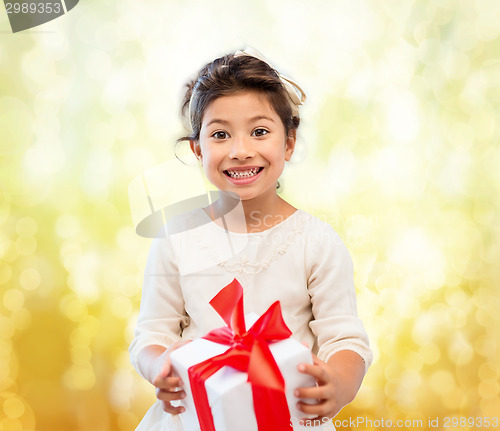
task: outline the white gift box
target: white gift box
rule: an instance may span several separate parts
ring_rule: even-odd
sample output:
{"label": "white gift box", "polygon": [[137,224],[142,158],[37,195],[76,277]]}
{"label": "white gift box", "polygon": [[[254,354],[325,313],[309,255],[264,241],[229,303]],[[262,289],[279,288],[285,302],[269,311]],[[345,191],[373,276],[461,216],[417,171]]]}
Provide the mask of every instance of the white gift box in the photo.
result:
{"label": "white gift box", "polygon": [[[247,373],[239,371],[229,366],[224,366],[205,381],[205,387],[214,422],[215,430],[220,431],[257,431],[258,427],[253,407],[253,398],[251,384],[247,382]],[[299,400],[294,394],[295,389],[302,387],[315,387],[315,380],[312,376],[299,372],[297,368],[300,363],[313,363],[311,353],[309,349],[294,339],[289,338],[269,344],[269,348],[284,379],[285,385],[285,394],[291,418],[300,418],[308,417],[295,406]],[[203,339],[197,339],[173,351],[170,356],[173,368],[184,383],[183,388],[186,392],[186,396],[181,403],[187,410],[180,415],[185,430],[199,431],[200,427],[190,386],[188,370],[191,366],[223,353],[231,347]],[[314,400],[305,399],[301,401],[310,403]],[[250,320],[248,315],[246,321]]]}

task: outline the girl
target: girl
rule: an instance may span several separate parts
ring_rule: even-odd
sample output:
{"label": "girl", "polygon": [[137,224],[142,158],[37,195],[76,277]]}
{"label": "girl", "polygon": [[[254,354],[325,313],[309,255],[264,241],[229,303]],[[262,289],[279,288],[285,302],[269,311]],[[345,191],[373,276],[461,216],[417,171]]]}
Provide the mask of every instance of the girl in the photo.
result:
{"label": "girl", "polygon": [[193,133],[177,141],[188,141],[208,180],[220,190],[219,199],[206,207],[187,212],[167,223],[167,236],[153,240],[147,264],[140,312],[133,342],[130,347],[131,360],[138,373],[155,386],[158,400],[139,425],[140,430],[173,429],[180,426],[183,408],[177,405],[184,396],[183,383],[172,371],[169,354],[188,340],[201,336],[224,323],[209,304],[210,299],[234,278],[238,278],[244,289],[245,312],[254,312],[260,315],[276,300],[280,300],[284,319],[296,339],[311,347],[315,364],[301,364],[298,371],[314,376],[317,387],[295,389],[296,398],[316,398],[319,404],[308,405],[296,400],[304,418],[292,418],[294,429],[304,429],[298,421],[313,414],[315,419],[304,420],[309,429],[333,429],[331,420],[343,407],[354,399],[372,359],[367,336],[362,323],[357,316],[352,264],[348,251],[330,225],[283,200],[277,193],[277,184],[286,162],[292,158],[299,124],[299,107],[306,98],[297,84],[281,75],[255,51],[247,49],[217,59],[203,67],[195,81],[189,82],[182,111],[187,114]]}

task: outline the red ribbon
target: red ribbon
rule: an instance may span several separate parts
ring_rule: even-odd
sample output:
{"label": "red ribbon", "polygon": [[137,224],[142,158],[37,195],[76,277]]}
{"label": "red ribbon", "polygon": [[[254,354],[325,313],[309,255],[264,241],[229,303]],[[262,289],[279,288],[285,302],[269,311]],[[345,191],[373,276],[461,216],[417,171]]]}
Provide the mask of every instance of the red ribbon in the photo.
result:
{"label": "red ribbon", "polygon": [[208,333],[204,338],[217,343],[231,346],[227,351],[220,355],[208,359],[189,368],[188,371],[190,383],[199,421],[202,431],[215,431],[213,419],[205,387],[205,381],[217,371],[226,365],[248,374],[248,381],[252,388],[254,409],[259,431],[281,431],[293,429],[290,419],[290,414],[284,391],[284,380],[268,346],[268,343],[288,338],[291,334],[282,317],[279,301],[274,302],[247,332],[246,329],[243,308],[243,290],[238,280],[234,280],[224,288],[209,302],[223,319],[228,326],[216,329]]}

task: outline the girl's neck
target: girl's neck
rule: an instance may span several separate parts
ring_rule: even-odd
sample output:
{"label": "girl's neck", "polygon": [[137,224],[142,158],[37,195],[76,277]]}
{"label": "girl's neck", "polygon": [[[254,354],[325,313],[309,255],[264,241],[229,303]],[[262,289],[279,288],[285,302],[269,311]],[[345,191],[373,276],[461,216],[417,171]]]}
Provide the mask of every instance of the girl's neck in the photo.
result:
{"label": "girl's neck", "polygon": [[[261,232],[267,230],[286,219],[296,211],[294,207],[277,195],[266,197],[260,196],[259,199],[252,199],[235,202],[235,199],[228,196],[222,193],[220,199],[204,209],[213,221],[233,232],[245,233],[246,232]],[[220,219],[224,215],[224,223]]]}

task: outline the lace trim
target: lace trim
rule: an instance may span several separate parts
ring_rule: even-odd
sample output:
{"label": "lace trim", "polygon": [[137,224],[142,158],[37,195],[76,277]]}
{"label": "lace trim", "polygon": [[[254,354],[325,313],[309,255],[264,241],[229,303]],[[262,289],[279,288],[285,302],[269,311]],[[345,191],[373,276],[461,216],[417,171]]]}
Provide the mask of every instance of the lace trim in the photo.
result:
{"label": "lace trim", "polygon": [[285,235],[287,242],[280,244],[276,247],[264,258],[257,262],[251,262],[246,255],[238,256],[234,256],[226,260],[221,259],[219,255],[209,246],[205,242],[199,233],[195,230],[194,232],[200,245],[200,249],[206,250],[219,267],[223,268],[227,271],[235,274],[235,276],[242,285],[244,289],[248,286],[249,277],[258,273],[264,269],[269,268],[270,264],[280,256],[284,255],[295,241],[298,235],[302,233],[304,228],[304,224],[301,219],[292,229],[292,234]]}

